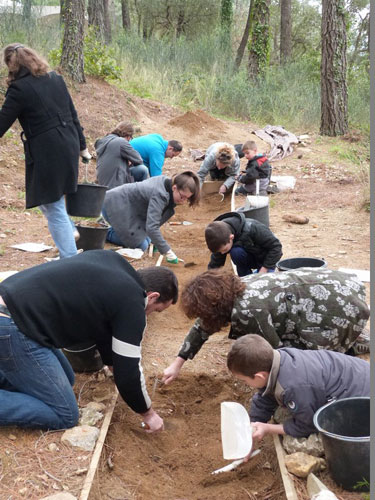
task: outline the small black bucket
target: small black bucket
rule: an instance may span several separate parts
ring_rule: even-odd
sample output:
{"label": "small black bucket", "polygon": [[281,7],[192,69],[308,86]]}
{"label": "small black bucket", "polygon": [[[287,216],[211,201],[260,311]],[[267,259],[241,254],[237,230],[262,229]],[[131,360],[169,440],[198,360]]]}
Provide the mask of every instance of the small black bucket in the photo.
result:
{"label": "small black bucket", "polygon": [[269,207],[268,205],[261,208],[250,208],[246,209],[243,207],[237,209],[238,214],[239,213],[243,213],[247,219],[248,218],[253,219],[258,221],[262,223],[267,227],[269,227]]}
{"label": "small black bucket", "polygon": [[370,478],[370,397],[353,397],[333,401],[320,408],[314,415],[314,425],[322,435],[325,454],[331,475],[335,482],[345,489],[351,491],[368,491]]}
{"label": "small black bucket", "polygon": [[62,349],[62,351],[69,361],[74,371],[78,373],[91,372],[99,371],[104,366],[99,352],[96,348],[96,344],[85,342],[87,343],[78,344]]}
{"label": "small black bucket", "polygon": [[278,262],[276,266],[279,271],[287,271],[297,269],[303,267],[307,267],[326,268],[327,264],[325,260],[317,258],[305,258],[299,257],[301,258],[295,258],[285,259]]}
{"label": "small black bucket", "polygon": [[102,207],[105,195],[108,188],[97,184],[78,184],[77,191],[66,195],[66,206],[68,214],[72,216],[87,217],[99,217]]}
{"label": "small black bucket", "polygon": [[80,236],[76,243],[78,249],[88,250],[103,249],[105,244],[106,238],[108,232],[109,226],[97,223],[97,226],[82,226],[78,224],[75,226],[78,231]]}

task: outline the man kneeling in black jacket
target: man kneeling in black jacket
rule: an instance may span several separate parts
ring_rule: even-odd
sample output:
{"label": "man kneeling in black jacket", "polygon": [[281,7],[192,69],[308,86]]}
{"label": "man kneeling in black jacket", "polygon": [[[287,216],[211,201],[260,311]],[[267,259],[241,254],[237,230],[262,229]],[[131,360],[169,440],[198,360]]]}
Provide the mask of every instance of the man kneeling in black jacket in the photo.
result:
{"label": "man kneeling in black jacket", "polygon": [[233,262],[237,267],[238,276],[245,276],[254,272],[264,273],[274,271],[276,264],[280,259],[282,255],[282,245],[276,236],[263,224],[256,220],[245,218],[244,214],[233,212],[222,214],[206,227],[205,234],[206,242],[209,249],[212,253],[208,268],[211,269],[224,266],[228,252]]}

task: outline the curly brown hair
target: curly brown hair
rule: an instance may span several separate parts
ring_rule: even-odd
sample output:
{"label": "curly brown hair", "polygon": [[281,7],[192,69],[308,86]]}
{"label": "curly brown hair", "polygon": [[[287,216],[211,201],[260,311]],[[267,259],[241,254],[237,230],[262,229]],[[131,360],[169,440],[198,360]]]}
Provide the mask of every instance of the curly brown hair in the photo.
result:
{"label": "curly brown hair", "polygon": [[49,67],[47,61],[34,50],[19,43],[12,43],[5,47],[4,52],[4,61],[8,68],[7,84],[10,85],[12,81],[14,81],[19,70],[23,67],[27,68],[34,77],[42,76],[47,74]]}
{"label": "curly brown hair", "polygon": [[229,323],[234,301],[245,289],[245,284],[234,274],[221,268],[207,271],[193,278],[185,287],[181,295],[181,306],[185,314],[190,318],[195,318],[199,317],[202,326],[205,331],[210,334],[218,331]]}

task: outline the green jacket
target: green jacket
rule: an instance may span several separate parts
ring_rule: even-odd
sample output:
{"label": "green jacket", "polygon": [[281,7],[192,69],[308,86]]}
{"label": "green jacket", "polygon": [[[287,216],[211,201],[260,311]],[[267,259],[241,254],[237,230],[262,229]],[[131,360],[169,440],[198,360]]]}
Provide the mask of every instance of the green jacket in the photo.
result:
{"label": "green jacket", "polygon": [[[251,275],[241,278],[246,284],[246,290],[234,300],[231,316],[231,328],[229,337],[234,339],[247,334],[257,334],[263,336],[274,348],[287,347],[294,347],[302,349],[327,349],[345,353],[352,345],[365,326],[369,316],[369,310],[366,303],[365,288],[356,276],[334,270],[310,268],[301,268],[293,271]],[[178,355],[184,359],[192,359],[210,335],[201,328],[199,318],[187,335]]]}

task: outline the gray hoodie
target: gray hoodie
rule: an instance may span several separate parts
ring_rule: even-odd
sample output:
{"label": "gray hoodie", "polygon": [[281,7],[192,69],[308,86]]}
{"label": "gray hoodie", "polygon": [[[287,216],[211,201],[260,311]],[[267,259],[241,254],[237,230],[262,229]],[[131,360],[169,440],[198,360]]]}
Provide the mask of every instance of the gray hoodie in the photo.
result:
{"label": "gray hoodie", "polygon": [[97,166],[96,170],[98,182],[102,185],[108,186],[111,189],[126,183],[132,182],[132,178],[129,170],[129,166],[136,166],[144,163],[140,155],[129,143],[126,139],[110,133],[109,135],[97,140],[95,146],[97,157]]}

